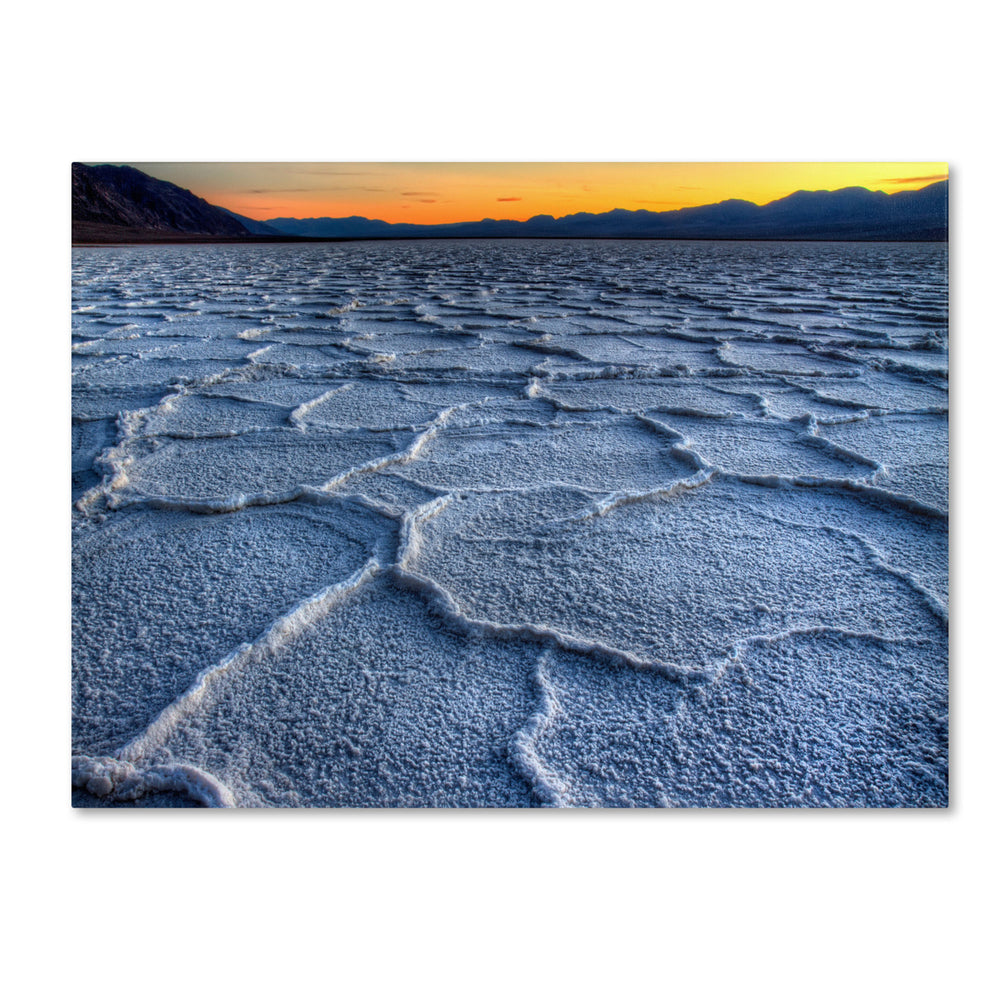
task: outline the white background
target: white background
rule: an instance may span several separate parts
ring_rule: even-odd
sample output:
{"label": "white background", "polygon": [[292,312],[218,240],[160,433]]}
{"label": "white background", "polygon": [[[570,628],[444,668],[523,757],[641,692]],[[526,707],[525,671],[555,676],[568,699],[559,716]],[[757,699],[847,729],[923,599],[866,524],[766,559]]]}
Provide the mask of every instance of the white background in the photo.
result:
{"label": "white background", "polygon": [[[17,997],[246,996],[628,996],[637,992],[704,997],[978,997],[996,987],[989,960],[996,943],[996,786],[993,729],[997,703],[995,486],[998,313],[994,37],[981,4],[909,5],[719,2],[682,8],[635,2],[380,3],[358,10],[298,3],[112,3],[19,7],[5,14],[3,199],[4,308],[0,316],[3,401],[3,689],[5,982]],[[174,813],[69,809],[69,180],[72,161],[242,160],[949,160],[952,180],[952,807],[940,812],[553,813]]]}

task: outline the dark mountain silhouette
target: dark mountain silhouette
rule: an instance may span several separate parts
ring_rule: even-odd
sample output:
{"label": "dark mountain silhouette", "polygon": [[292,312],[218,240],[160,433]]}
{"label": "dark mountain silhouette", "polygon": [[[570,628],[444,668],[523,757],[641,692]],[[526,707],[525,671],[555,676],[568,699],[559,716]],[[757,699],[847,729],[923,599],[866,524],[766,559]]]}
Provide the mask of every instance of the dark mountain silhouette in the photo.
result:
{"label": "dark mountain silhouette", "polygon": [[72,213],[74,242],[86,241],[91,237],[105,239],[118,237],[124,241],[150,234],[163,236],[176,234],[245,237],[250,235],[248,229],[228,212],[211,204],[179,186],[156,179],[132,167],[106,165],[92,166],[74,162],[72,169]]}
{"label": "dark mountain silhouette", "polygon": [[948,181],[941,181],[919,190],[887,194],[858,187],[829,191],[800,191],[763,206],[735,199],[711,205],[661,212],[616,209],[605,213],[578,213],[558,218],[541,214],[523,222],[487,219],[476,222],[437,225],[393,224],[359,217],[308,219],[274,218],[265,224],[286,234],[309,237],[382,238],[458,237],[473,238],[575,237],[580,238],[891,240],[946,241],[948,233]]}
{"label": "dark mountain silhouette", "polygon": [[919,190],[887,194],[858,187],[827,191],[800,191],[762,206],[736,198],[711,205],[661,212],[616,209],[603,213],[578,213],[558,218],[542,214],[523,221],[485,219],[475,222],[434,225],[388,222],[361,217],[305,219],[279,218],[258,222],[213,205],[184,189],[127,166],[87,166],[75,162],[72,173],[73,242],[168,242],[182,240],[257,241],[293,241],[307,239],[482,238],[553,238],[945,241],[948,237],[948,181],[939,181]]}
{"label": "dark mountain silhouette", "polygon": [[249,233],[256,235],[266,235],[270,236],[281,235],[281,231],[266,223],[240,215],[227,209],[221,209],[242,224]]}
{"label": "dark mountain silhouette", "polygon": [[[279,218],[266,220],[266,224],[273,229],[291,235],[314,237],[336,236],[347,238],[417,237],[424,235],[438,235],[437,230],[452,227],[430,226],[414,224],[392,224],[379,220],[372,220],[358,215],[336,219],[330,218],[311,218],[307,219]],[[462,225],[479,225],[476,223],[467,223]]]}

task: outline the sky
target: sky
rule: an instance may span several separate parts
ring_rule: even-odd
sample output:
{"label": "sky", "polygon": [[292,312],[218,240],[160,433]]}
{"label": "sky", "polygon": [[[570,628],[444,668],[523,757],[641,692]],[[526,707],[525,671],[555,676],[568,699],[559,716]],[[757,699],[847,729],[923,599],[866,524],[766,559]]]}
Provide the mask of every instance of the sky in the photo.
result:
{"label": "sky", "polygon": [[485,218],[524,220],[543,213],[558,217],[578,212],[605,212],[616,208],[664,211],[740,198],[762,205],[798,190],[824,190],[860,186],[889,193],[922,187],[948,176],[947,163],[900,162],[710,163],[558,163],[546,162],[386,163],[214,162],[166,163],[136,162],[129,164],[153,176],[188,189],[210,202],[253,219],[363,216],[384,221],[431,224],[479,220]]}

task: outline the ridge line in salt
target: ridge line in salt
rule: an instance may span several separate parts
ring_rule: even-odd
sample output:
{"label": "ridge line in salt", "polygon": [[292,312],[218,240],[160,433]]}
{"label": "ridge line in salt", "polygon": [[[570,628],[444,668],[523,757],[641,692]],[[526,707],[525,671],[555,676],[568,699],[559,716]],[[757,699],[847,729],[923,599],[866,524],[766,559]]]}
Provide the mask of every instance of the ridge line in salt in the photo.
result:
{"label": "ridge line in salt", "polygon": [[921,597],[936,617],[947,627],[949,623],[949,610],[937,596],[910,571],[894,566],[886,561],[886,557],[871,541],[860,534],[834,525],[811,525],[788,520],[775,515],[756,511],[756,516],[785,526],[810,531],[821,530],[834,535],[850,539],[860,546],[873,565],[900,580]]}
{"label": "ridge line in salt", "polygon": [[906,636],[892,636],[866,631],[854,630],[839,626],[816,623],[798,626],[793,626],[774,633],[760,634],[739,638],[730,648],[727,655],[719,660],[712,678],[712,683],[717,683],[731,666],[741,662],[748,646],[765,645],[774,645],[787,639],[802,636],[825,635],[836,635],[880,645],[908,645],[925,646],[931,644],[929,639]]}
{"label": "ridge line in salt", "polygon": [[862,480],[816,476],[775,474],[755,474],[737,473],[720,469],[719,476],[748,484],[770,488],[827,488],[859,493],[909,512],[947,521],[949,517],[948,513],[932,505],[924,503],[906,494],[899,493],[876,486]]}
{"label": "ridge line in salt", "polygon": [[509,748],[510,759],[515,769],[528,783],[532,793],[543,806],[554,807],[564,807],[565,784],[542,763],[537,751],[538,741],[553,724],[561,709],[554,686],[545,671],[549,653],[547,649],[539,655],[532,679],[537,690],[539,708],[529,716],[525,723],[512,737]]}
{"label": "ridge line in salt", "polygon": [[277,619],[253,640],[242,644],[221,661],[204,668],[184,694],[163,709],[147,729],[117,752],[116,759],[132,762],[148,754],[166,741],[181,721],[201,707],[211,689],[220,677],[232,671],[242,669],[260,656],[273,652],[321,617],[335,604],[373,578],[380,569],[378,561],[372,558],[349,578],[329,585],[321,591],[300,601],[289,611]]}
{"label": "ridge line in salt", "polygon": [[617,666],[658,673],[674,681],[698,682],[710,679],[711,675],[697,667],[687,668],[655,659],[644,659],[628,651],[617,649],[599,641],[582,638],[551,627],[527,622],[504,624],[485,619],[475,619],[463,613],[453,595],[443,586],[431,578],[407,569],[397,563],[389,567],[390,577],[406,589],[422,596],[439,616],[468,634],[480,637],[521,640],[545,644],[554,644],[568,652],[591,655]]}
{"label": "ridge line in salt", "polygon": [[133,801],[146,795],[164,792],[176,792],[201,805],[211,808],[232,808],[238,806],[233,793],[223,782],[203,769],[187,764],[160,765],[147,768],[138,767],[131,763],[113,758],[96,758],[77,754],[71,761],[71,786],[83,789],[92,795],[117,801]]}

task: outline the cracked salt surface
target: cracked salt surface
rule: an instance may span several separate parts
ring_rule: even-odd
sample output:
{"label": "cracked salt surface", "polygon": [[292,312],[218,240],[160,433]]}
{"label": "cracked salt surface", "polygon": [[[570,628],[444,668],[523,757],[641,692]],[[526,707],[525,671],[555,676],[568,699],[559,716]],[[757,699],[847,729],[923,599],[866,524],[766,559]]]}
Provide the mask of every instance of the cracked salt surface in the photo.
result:
{"label": "cracked salt surface", "polygon": [[423,241],[418,243],[74,249],[73,296],[73,800],[80,806],[946,806],[948,801],[948,517],[947,248],[939,245]]}

